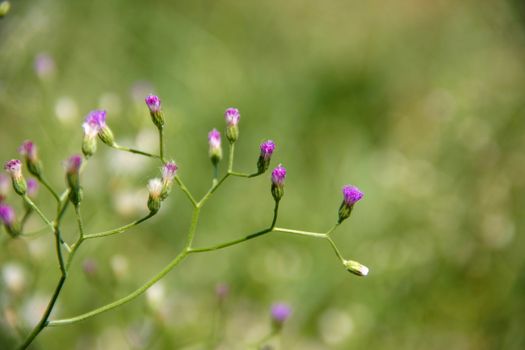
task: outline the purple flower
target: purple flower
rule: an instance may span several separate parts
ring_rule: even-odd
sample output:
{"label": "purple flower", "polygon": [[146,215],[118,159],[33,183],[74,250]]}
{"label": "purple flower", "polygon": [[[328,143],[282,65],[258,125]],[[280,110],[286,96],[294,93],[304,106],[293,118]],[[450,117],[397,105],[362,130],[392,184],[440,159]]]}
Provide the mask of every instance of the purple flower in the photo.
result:
{"label": "purple flower", "polygon": [[30,178],[27,182],[27,195],[30,197],[34,198],[36,195],[38,191],[39,187],[39,185],[36,179]]}
{"label": "purple flower", "polygon": [[161,108],[161,101],[159,97],[155,95],[148,95],[145,99],[145,101],[151,113],[156,113],[160,112]]}
{"label": "purple flower", "polygon": [[12,178],[17,179],[21,179],[22,177],[22,173],[21,169],[22,165],[21,161],[17,159],[13,159],[5,163],[4,169],[9,173]]}
{"label": "purple flower", "polygon": [[272,172],[272,182],[275,186],[282,187],[284,184],[285,179],[286,175],[286,170],[280,163]]}
{"label": "purple flower", "polygon": [[81,166],[82,164],[82,157],[79,155],[74,155],[67,159],[65,163],[66,172],[69,174],[78,174]]}
{"label": "purple flower", "polygon": [[13,225],[15,221],[15,213],[12,207],[6,204],[0,204],[0,219],[4,224],[5,225],[9,227],[13,226]]}
{"label": "purple flower", "polygon": [[272,304],[271,312],[271,316],[274,323],[279,326],[283,324],[289,317],[290,316],[292,311],[289,305],[288,305],[284,303],[278,303],[273,305]]}
{"label": "purple flower", "polygon": [[210,148],[211,149],[216,149],[221,147],[221,135],[219,131],[215,129],[214,129],[208,133],[208,140]]}
{"label": "purple flower", "polygon": [[94,137],[98,134],[101,129],[106,127],[106,111],[102,110],[92,110],[87,116],[83,125],[82,124],[84,131],[85,135],[90,137]]}
{"label": "purple flower", "polygon": [[350,185],[345,185],[342,190],[344,199],[344,201],[348,207],[353,205],[361,199],[364,195],[357,187]]}
{"label": "purple flower", "polygon": [[240,114],[238,109],[234,108],[227,108],[224,115],[228,126],[236,126],[238,123],[240,118]]}
{"label": "purple flower", "polygon": [[21,155],[25,156],[29,159],[33,161],[37,161],[37,148],[35,144],[31,141],[27,140],[23,142],[23,143],[19,148],[18,150]]}
{"label": "purple flower", "polygon": [[162,169],[162,178],[163,182],[172,182],[172,181],[175,176],[178,169],[178,167],[174,161],[170,161],[165,164]]}
{"label": "purple flower", "polygon": [[53,59],[49,54],[45,53],[41,53],[36,56],[34,63],[34,67],[35,71],[39,78],[46,78],[50,76],[54,73],[55,69],[55,63]]}
{"label": "purple flower", "polygon": [[275,144],[272,140],[268,140],[260,144],[261,157],[262,157],[266,160],[270,159],[275,149]]}

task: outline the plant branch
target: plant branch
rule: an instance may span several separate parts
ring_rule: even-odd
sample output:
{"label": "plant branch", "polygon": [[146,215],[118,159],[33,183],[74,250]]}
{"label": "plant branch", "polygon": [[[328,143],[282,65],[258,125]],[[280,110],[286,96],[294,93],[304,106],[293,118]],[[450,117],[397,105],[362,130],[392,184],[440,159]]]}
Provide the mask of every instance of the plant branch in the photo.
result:
{"label": "plant branch", "polygon": [[84,237],[85,240],[107,236],[118,234],[126,231],[131,228],[132,228],[154,216],[156,214],[150,212],[149,214],[142,218],[138,220],[132,222],[128,224],[112,230],[95,233],[89,234],[85,234]]}

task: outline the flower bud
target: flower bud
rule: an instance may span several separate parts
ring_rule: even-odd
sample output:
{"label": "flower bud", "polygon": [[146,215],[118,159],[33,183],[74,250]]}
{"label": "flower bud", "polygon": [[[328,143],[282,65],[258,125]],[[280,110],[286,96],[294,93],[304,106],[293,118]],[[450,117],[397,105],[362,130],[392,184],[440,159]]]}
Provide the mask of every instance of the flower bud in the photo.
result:
{"label": "flower bud", "polygon": [[357,187],[349,185],[345,185],[342,190],[343,194],[343,200],[339,210],[339,218],[338,222],[340,223],[349,217],[352,211],[354,204],[360,200],[361,200],[364,195]]}
{"label": "flower bud", "polygon": [[358,262],[351,260],[346,260],[345,259],[344,264],[347,270],[352,273],[359,276],[367,276],[369,272],[369,268],[363,265]]}
{"label": "flower bud", "polygon": [[10,181],[8,177],[3,174],[0,174],[0,203],[2,203],[7,197],[10,186]]}
{"label": "flower bud", "polygon": [[66,179],[68,184],[70,188],[70,194],[69,196],[71,201],[74,205],[78,205],[81,202],[83,194],[79,179],[81,164],[82,166],[82,157],[79,155],[73,155],[67,160],[65,164],[66,172]]}
{"label": "flower bud", "polygon": [[19,234],[19,231],[17,227],[16,216],[13,208],[10,206],[6,204],[0,204],[0,220],[4,225],[4,226],[9,234],[14,237],[15,236]]}
{"label": "flower bud", "polygon": [[20,160],[16,159],[13,159],[5,163],[4,169],[10,174],[12,180],[12,184],[14,189],[17,194],[22,195],[26,193],[27,189],[27,185],[25,180],[22,174],[22,169],[21,171],[22,164]]}
{"label": "flower bud", "polygon": [[275,201],[278,203],[284,194],[284,183],[286,175],[286,170],[280,163],[272,172],[271,182],[272,181],[271,191]]}
{"label": "flower bud", "polygon": [[234,143],[238,138],[239,133],[238,124],[238,123],[240,119],[240,114],[238,109],[234,108],[227,108],[224,115],[227,124],[226,135],[230,143]]}
{"label": "flower bud", "polygon": [[215,129],[214,129],[208,133],[209,153],[210,158],[213,164],[217,165],[220,160],[222,159],[221,136],[220,132]]}
{"label": "flower bud", "polygon": [[151,118],[153,123],[155,124],[158,129],[162,129],[164,125],[164,120],[162,111],[161,106],[161,101],[159,97],[155,95],[150,95],[145,98],[145,101],[149,109]]}
{"label": "flower bud", "polygon": [[31,141],[27,140],[22,143],[19,149],[19,153],[25,157],[26,164],[28,169],[30,173],[38,178],[40,178],[42,174],[42,164],[38,157],[37,146]]}
{"label": "flower bud", "polygon": [[275,149],[275,145],[273,141],[272,140],[268,140],[260,144],[260,155],[257,163],[258,173],[263,173],[269,168],[271,157]]}
{"label": "flower bud", "polygon": [[272,305],[271,311],[271,315],[273,326],[278,329],[282,328],[282,327],[284,323],[289,317],[290,316],[292,311],[289,305],[282,303],[279,303]]}
{"label": "flower bud", "polygon": [[9,1],[3,1],[1,2],[0,3],[0,18],[6,16],[9,11],[11,6]]}
{"label": "flower bud", "polygon": [[154,214],[159,211],[161,205],[163,185],[162,180],[158,178],[154,178],[148,182],[148,186],[149,196],[147,204],[148,208],[152,214]]}
{"label": "flower bud", "polygon": [[90,112],[86,118],[85,122],[90,130],[92,134],[98,134],[101,141],[110,146],[113,146],[115,143],[114,136],[111,130],[106,123],[106,111],[102,110],[95,110]]}
{"label": "flower bud", "polygon": [[169,194],[170,193],[174,177],[175,177],[178,167],[174,161],[170,161],[165,164],[164,165],[162,169],[162,185],[163,185],[161,194],[161,198],[162,200],[166,199]]}

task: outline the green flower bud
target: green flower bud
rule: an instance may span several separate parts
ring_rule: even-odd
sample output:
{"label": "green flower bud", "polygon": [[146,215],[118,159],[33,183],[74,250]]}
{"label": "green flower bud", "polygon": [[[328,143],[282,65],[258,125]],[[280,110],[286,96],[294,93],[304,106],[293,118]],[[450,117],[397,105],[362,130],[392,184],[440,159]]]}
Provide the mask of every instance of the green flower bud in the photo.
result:
{"label": "green flower bud", "polygon": [[104,125],[100,130],[98,134],[98,135],[102,142],[103,142],[109,146],[113,146],[115,145],[115,141],[114,136],[110,128],[106,125]]}
{"label": "green flower bud", "polygon": [[358,276],[367,276],[369,272],[369,270],[367,266],[361,264],[358,262],[351,260],[345,260],[344,263],[345,266],[348,271]]}
{"label": "green flower bud", "polygon": [[148,186],[149,196],[147,204],[148,208],[153,215],[158,212],[161,206],[163,188],[164,186],[162,180],[158,178],[154,178],[148,182]]}
{"label": "green flower bud", "polygon": [[22,166],[21,161],[17,159],[14,159],[9,161],[5,164],[4,168],[10,175],[12,180],[12,184],[14,189],[17,194],[21,195],[25,195],[27,190],[27,186],[25,178],[23,177],[21,168]]}

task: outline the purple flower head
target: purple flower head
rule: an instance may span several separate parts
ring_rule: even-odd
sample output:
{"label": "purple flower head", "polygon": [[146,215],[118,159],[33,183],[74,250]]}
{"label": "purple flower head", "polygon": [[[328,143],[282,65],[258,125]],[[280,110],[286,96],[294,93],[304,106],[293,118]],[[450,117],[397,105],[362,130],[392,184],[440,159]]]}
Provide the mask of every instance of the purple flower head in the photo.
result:
{"label": "purple flower head", "polygon": [[52,57],[46,53],[41,53],[36,56],[34,63],[34,68],[36,73],[40,78],[44,78],[48,77],[54,73],[55,69],[55,63]]}
{"label": "purple flower head", "polygon": [[350,185],[345,185],[342,190],[345,204],[349,206],[353,205],[361,199],[364,195],[357,187]]}
{"label": "purple flower head", "polygon": [[23,143],[19,148],[18,150],[20,154],[25,156],[29,159],[33,161],[37,160],[37,148],[35,144],[31,141],[27,140],[23,142]]}
{"label": "purple flower head", "polygon": [[27,195],[30,197],[35,197],[38,191],[39,187],[39,185],[36,179],[32,178],[29,178],[27,182]]}
{"label": "purple flower head", "polygon": [[161,108],[161,101],[159,97],[155,95],[148,95],[145,99],[145,101],[151,113],[156,113],[160,112]]}
{"label": "purple flower head", "polygon": [[240,118],[240,114],[238,109],[234,108],[227,108],[224,115],[228,126],[236,126],[238,123]]}
{"label": "purple flower head", "polygon": [[272,183],[277,186],[282,186],[284,183],[286,175],[286,170],[280,163],[272,172]]}
{"label": "purple flower head", "polygon": [[288,318],[291,315],[292,311],[290,306],[284,303],[279,303],[272,305],[271,312],[271,316],[273,321],[278,325],[282,325]]}
{"label": "purple flower head", "polygon": [[260,145],[261,156],[266,160],[269,159],[272,155],[275,149],[275,144],[272,140],[268,140],[264,142]]}
{"label": "purple flower head", "polygon": [[65,163],[66,172],[70,174],[78,174],[81,166],[82,164],[82,157],[79,155],[74,155],[67,159]]}
{"label": "purple flower head", "polygon": [[102,128],[106,127],[106,111],[102,110],[92,110],[87,116],[83,125],[85,135],[92,137],[96,136]]}
{"label": "purple flower head", "polygon": [[12,207],[6,204],[0,204],[0,220],[7,226],[11,226],[14,224],[15,218],[15,213]]}
{"label": "purple flower head", "polygon": [[17,159],[13,159],[5,163],[4,169],[9,173],[12,178],[18,179],[22,177],[22,173],[21,169],[22,165],[21,161]]}
{"label": "purple flower head", "polygon": [[178,169],[178,167],[174,161],[170,161],[165,164],[162,169],[162,174],[163,182],[171,182],[175,176]]}
{"label": "purple flower head", "polygon": [[220,148],[221,146],[221,135],[219,131],[215,129],[214,129],[208,133],[208,140],[210,148],[215,149]]}

